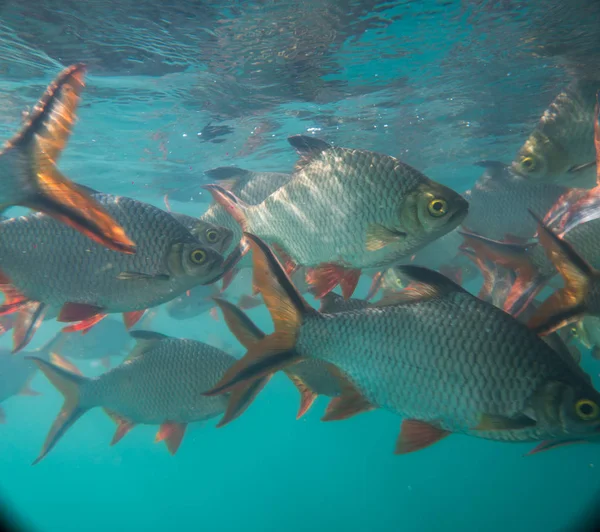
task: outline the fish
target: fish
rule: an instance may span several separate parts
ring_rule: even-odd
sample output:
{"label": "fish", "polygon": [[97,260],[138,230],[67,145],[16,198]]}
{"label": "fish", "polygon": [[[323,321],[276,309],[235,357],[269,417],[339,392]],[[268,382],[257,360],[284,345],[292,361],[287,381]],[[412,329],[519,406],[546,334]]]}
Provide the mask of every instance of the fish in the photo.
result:
{"label": "fish", "polygon": [[480,300],[438,272],[415,266],[403,266],[401,271],[412,279],[412,286],[404,292],[364,309],[326,315],[313,309],[295,289],[281,265],[266,243],[253,234],[244,233],[252,247],[255,283],[259,286],[274,322],[275,332],[249,348],[244,357],[227,370],[217,385],[204,394],[211,396],[232,392],[228,408],[247,408],[248,399],[244,392],[254,387],[255,381],[307,359],[323,360],[337,367],[343,393],[331,402],[323,419],[329,421],[346,418],[374,408],[382,408],[405,417],[395,451],[401,455],[425,448],[455,432],[501,442],[553,442],[580,440],[597,435],[600,430],[600,394],[593,388],[590,378],[572,359],[554,351],[533,331],[501,310]]}
{"label": "fish", "polygon": [[109,313],[124,312],[127,326],[135,324],[146,309],[166,302],[199,284],[210,284],[223,275],[224,258],[212,248],[203,246],[187,229],[168,213],[154,206],[129,198],[100,193],[95,193],[93,198],[105,207],[136,239],[138,251],[134,256],[117,253],[90,241],[81,234],[41,213],[10,219],[0,223],[0,289],[5,293],[5,301],[0,313],[15,312],[27,306],[29,313],[29,323],[18,347],[23,348],[49,309],[59,309],[58,322],[81,322],[66,330],[88,329]]}
{"label": "fish", "polygon": [[175,298],[165,304],[165,310],[170,317],[177,320],[184,320],[196,317],[216,307],[211,297],[218,295],[218,291],[213,284],[207,286],[198,286]]}
{"label": "fish", "polygon": [[[487,261],[487,268],[499,265],[516,274],[516,278],[506,297],[503,309],[516,317],[528,306],[545,285],[552,283],[557,271],[538,238],[497,241],[472,233],[461,231],[467,245],[475,250],[480,260]],[[589,262],[596,267],[600,267],[600,247],[597,243],[600,232],[600,188],[588,189],[572,189],[559,198],[543,219],[550,229],[558,231],[567,242],[579,249]],[[485,266],[481,265],[484,276],[488,275]]]}
{"label": "fish", "polygon": [[79,417],[92,408],[102,407],[118,426],[110,445],[115,444],[137,424],[160,425],[155,441],[165,441],[170,454],[175,454],[180,446],[187,424],[210,419],[225,412],[227,397],[206,397],[201,394],[214,385],[235,359],[223,351],[198,341],[170,337],[159,333],[139,330],[131,333],[136,342],[134,349],[123,363],[96,378],[90,379],[61,368],[38,357],[28,357],[64,396],[65,400],[61,410],[50,430],[35,464],[44,458]]}
{"label": "fish", "polygon": [[183,225],[205,246],[211,247],[221,254],[225,254],[229,248],[233,238],[233,231],[224,227],[215,225],[195,217],[184,214],[171,212],[170,214]]}
{"label": "fish", "polygon": [[362,270],[382,270],[411,255],[427,244],[457,227],[468,213],[468,203],[458,193],[431,180],[420,172],[393,157],[364,150],[334,147],[319,139],[298,135],[287,139],[301,156],[292,179],[273,193],[259,205],[249,206],[229,191],[215,185],[206,186],[216,201],[223,205],[242,228],[277,246],[277,250],[297,265],[311,268],[306,278],[317,289],[316,296],[321,297],[340,284],[345,298],[352,296]]}
{"label": "fish", "polygon": [[[600,360],[600,317],[592,316],[585,316],[572,324],[568,331],[567,335],[569,342],[575,342],[590,350],[592,357],[597,360]],[[560,329],[558,332],[566,329]]]}
{"label": "fish", "polygon": [[130,350],[131,338],[124,323],[109,317],[107,317],[87,331],[79,331],[69,332],[59,331],[50,341],[47,348],[50,352],[57,354],[64,358],[80,361],[86,360],[91,361],[99,361],[107,370],[111,365],[111,356],[124,357]]}
{"label": "fish", "polygon": [[531,238],[535,234],[536,224],[526,210],[530,208],[536,212],[546,213],[568,189],[560,185],[543,182],[539,183],[527,181],[510,166],[498,161],[479,161],[477,165],[483,167],[484,171],[473,187],[463,194],[469,203],[469,212],[460,229],[500,241],[506,237]]}
{"label": "fish", "polygon": [[538,223],[539,239],[549,259],[563,278],[564,286],[556,291],[540,305],[536,312],[529,322],[529,326],[540,335],[548,334],[588,316],[600,317],[600,271],[594,267],[577,251],[576,246],[565,238],[561,238],[541,219],[531,212]]}
{"label": "fish", "polygon": [[[7,418],[1,404],[9,398],[17,395],[30,396],[42,395],[31,387],[31,382],[38,370],[37,366],[32,361],[20,356],[13,356],[9,350],[5,349],[0,349],[0,423],[4,423]],[[52,353],[47,345],[36,350],[25,353],[26,356],[35,356],[46,361],[51,361],[58,366],[77,372],[77,368],[58,355]]]}
{"label": "fish", "polygon": [[85,65],[75,64],[64,69],[48,87],[31,112],[26,115],[20,131],[5,143],[0,153],[0,173],[2,180],[0,187],[0,210],[17,205],[40,211],[69,226],[96,242],[114,251],[130,254],[135,253],[135,245],[123,229],[98,202],[60,172],[56,164],[70,137],[76,118],[76,113],[84,83]]}
{"label": "fish", "polygon": [[600,80],[582,79],[574,81],[558,94],[550,105],[544,112],[537,126],[520,149],[512,164],[513,170],[531,183],[556,183],[571,187],[592,188],[596,182],[596,158],[594,138],[594,128],[596,95],[600,87]]}

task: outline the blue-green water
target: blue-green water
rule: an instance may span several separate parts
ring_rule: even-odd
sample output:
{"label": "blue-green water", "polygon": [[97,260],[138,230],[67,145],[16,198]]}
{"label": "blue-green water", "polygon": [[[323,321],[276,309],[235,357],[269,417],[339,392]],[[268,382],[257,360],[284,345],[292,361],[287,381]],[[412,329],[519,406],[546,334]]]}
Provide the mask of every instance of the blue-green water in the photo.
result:
{"label": "blue-green water", "polygon": [[[6,139],[18,128],[21,113],[63,66],[79,60],[90,65],[77,127],[59,165],[70,178],[103,191],[131,196],[161,207],[166,193],[173,210],[200,216],[210,202],[199,186],[208,181],[202,171],[229,164],[256,170],[291,171],[297,158],[286,142],[288,134],[312,134],[342,145],[395,154],[436,180],[461,192],[469,188],[481,172],[473,162],[486,159],[510,161],[550,100],[578,72],[589,71],[598,51],[597,3],[532,2],[436,1],[413,2],[335,1],[200,2],[166,6],[156,2],[43,2],[35,8],[9,1],[0,4],[0,134]],[[162,530],[333,531],[483,530],[496,531],[569,530],[599,502],[600,470],[597,445],[576,445],[524,458],[533,445],[497,443],[456,435],[424,451],[400,457],[392,454],[401,419],[389,412],[374,411],[343,422],[320,423],[326,401],[321,397],[303,419],[295,421],[299,394],[286,378],[278,374],[242,418],[217,431],[214,420],[189,427],[179,452],[171,457],[163,444],[153,444],[157,427],[137,426],[117,446],[109,447],[115,426],[99,408],[82,417],[41,464],[31,467],[63,399],[40,374],[31,385],[44,395],[11,397],[4,405],[7,421],[0,428],[0,494],[5,507],[24,528],[38,531]],[[231,346],[239,357],[244,352],[223,323],[206,314],[194,320],[173,321],[161,310],[151,329],[167,334]],[[217,142],[204,142],[200,133],[208,123],[233,128]],[[60,326],[45,322],[31,346],[41,346]],[[600,362],[583,353],[583,364],[599,387]],[[273,330],[265,308],[249,311],[262,329]],[[103,368],[81,361],[83,374],[98,375]],[[365,295],[369,283],[362,279],[357,294]],[[11,345],[7,334],[0,345]]]}

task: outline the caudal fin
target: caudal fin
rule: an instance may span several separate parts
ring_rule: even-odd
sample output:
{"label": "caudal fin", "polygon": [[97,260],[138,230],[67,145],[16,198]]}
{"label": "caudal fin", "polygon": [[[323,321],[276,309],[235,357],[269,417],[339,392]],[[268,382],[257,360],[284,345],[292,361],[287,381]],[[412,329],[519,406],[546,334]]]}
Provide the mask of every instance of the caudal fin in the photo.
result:
{"label": "caudal fin", "polygon": [[563,278],[564,282],[564,287],[558,290],[542,303],[528,324],[533,329],[540,334],[548,334],[566,325],[579,319],[590,310],[586,297],[590,291],[591,284],[600,280],[600,273],[589,265],[575,250],[569,243],[559,237],[550,229],[533,212],[529,211],[538,223],[539,239],[547,255]]}
{"label": "caudal fin", "polygon": [[74,424],[76,420],[90,408],[80,404],[80,393],[81,387],[87,380],[86,378],[61,368],[42,359],[37,357],[24,357],[34,361],[39,368],[56,388],[62,393],[65,399],[62,407],[49,432],[39,455],[33,463],[34,466],[45,457],[70,427]]}
{"label": "caudal fin", "polygon": [[[234,395],[241,395],[240,390],[245,391],[245,396],[231,399],[248,406],[258,392],[256,388],[257,382],[290,365],[300,362],[302,358],[295,350],[297,334],[305,316],[316,311],[309,306],[293,285],[276,257],[266,244],[256,236],[245,233],[253,252],[253,265],[254,283],[260,290],[274,323],[275,333],[247,344],[248,350],[244,357],[232,365],[213,389],[209,390],[205,395],[217,395],[230,392]],[[243,321],[239,315],[233,317],[236,324],[232,328],[232,332],[239,331],[239,326]],[[229,325],[233,323],[231,314],[224,316]],[[225,308],[221,302],[221,309]]]}
{"label": "caudal fin", "polygon": [[56,165],[57,160],[67,143],[76,119],[76,111],[84,85],[85,66],[77,64],[64,69],[49,86],[24,123],[21,130],[7,142],[0,155],[0,163],[3,169],[1,206],[20,205],[44,212],[81,232],[95,241],[113,250],[129,253],[135,252],[135,245],[111,216],[83,190],[60,173]]}

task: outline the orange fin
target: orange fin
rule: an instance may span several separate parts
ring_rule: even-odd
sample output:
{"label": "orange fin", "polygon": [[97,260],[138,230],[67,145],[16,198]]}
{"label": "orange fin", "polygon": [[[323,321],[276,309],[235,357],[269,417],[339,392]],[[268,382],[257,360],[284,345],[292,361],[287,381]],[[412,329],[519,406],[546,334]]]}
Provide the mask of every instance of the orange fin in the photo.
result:
{"label": "orange fin", "polygon": [[0,272],[0,290],[4,296],[4,301],[0,308],[0,316],[16,312],[29,303],[29,299],[16,288],[13,286],[11,281],[4,273]]}
{"label": "orange fin", "polygon": [[331,371],[338,381],[340,386],[341,392],[339,396],[332,399],[329,403],[324,416],[322,417],[322,421],[334,421],[347,419],[361,413],[370,411],[377,408],[369,402],[354,386],[344,374],[336,366],[330,366]]}
{"label": "orange fin", "polygon": [[533,455],[542,452],[570,445],[579,444],[590,443],[586,440],[548,440],[542,442],[533,449],[524,455],[527,456]]}
{"label": "orange fin", "polygon": [[540,242],[552,262],[563,278],[564,282],[564,288],[558,290],[542,303],[527,325],[540,334],[548,334],[568,324],[581,318],[587,311],[586,297],[590,290],[590,285],[600,279],[600,273],[589,265],[575,250],[569,243],[559,237],[550,229],[533,213],[529,211],[538,223],[538,230]]}
{"label": "orange fin", "polygon": [[222,418],[217,425],[217,428],[222,427],[234,420],[244,413],[256,397],[271,379],[272,375],[268,375],[246,383],[242,383],[234,387],[231,392],[226,410]]}
{"label": "orange fin", "polygon": [[351,297],[357,285],[361,272],[356,269],[347,269],[342,266],[334,264],[324,264],[314,268],[308,269],[306,279],[309,284],[313,285],[312,293],[317,299],[321,298],[334,289],[338,284],[341,285],[343,295],[346,300]]}
{"label": "orange fin", "polygon": [[49,361],[55,366],[72,373],[76,375],[83,376],[82,372],[72,363],[57,353],[53,352],[49,354]]}
{"label": "orange fin", "polygon": [[143,316],[146,311],[145,309],[143,310],[131,311],[123,313],[124,322],[126,329],[129,329],[135,325]]}
{"label": "orange fin", "polygon": [[[62,71],[49,86],[23,125],[21,131],[8,141],[0,157],[16,157],[20,167],[16,170],[21,172],[20,178],[24,192],[19,195],[17,191],[13,191],[15,198],[13,203],[44,212],[69,225],[99,243],[116,251],[131,253],[135,252],[135,245],[126,235],[121,226],[94,200],[83,190],[61,174],[55,164],[67,142],[76,119],[76,111],[84,85],[83,79],[85,67],[79,64],[71,66]],[[28,163],[25,169],[22,160]]]}
{"label": "orange fin", "polygon": [[249,207],[233,194],[221,186],[213,184],[201,187],[210,192],[215,202],[222,206],[226,212],[230,214],[235,221],[239,224],[243,231],[248,231],[248,225],[246,217],[246,210]]}
{"label": "orange fin", "polygon": [[369,290],[365,299],[369,301],[375,297],[381,288],[384,275],[384,272],[377,272],[373,277]]}
{"label": "orange fin", "polygon": [[231,284],[239,272],[239,269],[234,267],[235,268],[232,268],[226,272],[222,279],[222,287],[221,292],[224,292]]}
{"label": "orange fin", "polygon": [[285,371],[286,374],[299,391],[300,395],[300,406],[296,418],[299,419],[306,414],[318,396],[301,378],[289,371]]}
{"label": "orange fin", "polygon": [[13,336],[13,353],[19,351],[29,344],[35,333],[43,321],[48,307],[44,303],[34,302],[28,302],[23,308],[19,309],[17,317],[14,325]]}
{"label": "orange fin", "polygon": [[222,312],[226,323],[230,330],[236,337],[236,338],[246,349],[250,349],[256,346],[258,342],[265,338],[264,334],[245,313],[233,304],[225,300],[218,298],[213,298],[215,302]]}
{"label": "orange fin", "polygon": [[[106,314],[101,313],[72,325],[63,328],[62,331],[67,333],[81,331],[82,334],[86,334],[91,328],[107,316]],[[56,321],[61,321],[60,319]]]}
{"label": "orange fin", "polygon": [[180,445],[186,430],[187,424],[183,423],[169,422],[165,422],[160,427],[155,439],[155,442],[165,441],[170,454],[174,455],[177,451]]}
{"label": "orange fin", "polygon": [[78,303],[65,303],[61,309],[57,318],[57,321],[62,322],[73,322],[87,320],[95,317],[99,314],[103,313],[103,309],[100,307],[88,304]]}
{"label": "orange fin", "polygon": [[276,253],[281,259],[284,270],[290,277],[299,269],[299,266],[283,248],[277,244],[273,244],[273,249]]}
{"label": "orange fin", "polygon": [[410,419],[406,419],[402,421],[401,431],[395,449],[395,454],[405,454],[420,450],[429,446],[439,441],[447,436],[451,433],[422,421]]}
{"label": "orange fin", "polygon": [[218,395],[229,391],[239,384],[244,383],[248,384],[255,380],[272,374],[290,365],[302,361],[301,357],[294,349],[296,338],[304,316],[315,312],[302,297],[295,288],[276,257],[264,242],[257,237],[246,233],[246,238],[250,241],[253,252],[253,275],[255,284],[259,287],[274,322],[275,332],[261,340],[251,347],[243,358],[232,365],[213,389],[208,391],[203,395]]}
{"label": "orange fin", "polygon": [[117,444],[136,424],[117,413],[107,408],[103,408],[107,414],[117,425],[115,433],[110,443],[111,446]]}

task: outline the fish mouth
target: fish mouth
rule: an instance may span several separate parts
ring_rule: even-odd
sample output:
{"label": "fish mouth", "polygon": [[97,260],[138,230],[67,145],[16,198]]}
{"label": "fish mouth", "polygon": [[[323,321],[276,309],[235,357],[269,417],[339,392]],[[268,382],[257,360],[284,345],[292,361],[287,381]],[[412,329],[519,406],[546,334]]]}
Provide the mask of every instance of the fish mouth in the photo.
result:
{"label": "fish mouth", "polygon": [[199,284],[204,285],[209,285],[214,283],[218,281],[224,277],[242,258],[242,254],[241,247],[237,246],[221,265],[222,267],[220,272],[214,277],[207,281]]}
{"label": "fish mouth", "polygon": [[230,231],[224,238],[219,250],[218,250],[220,253],[224,253],[229,247],[233,239],[233,233]]}

